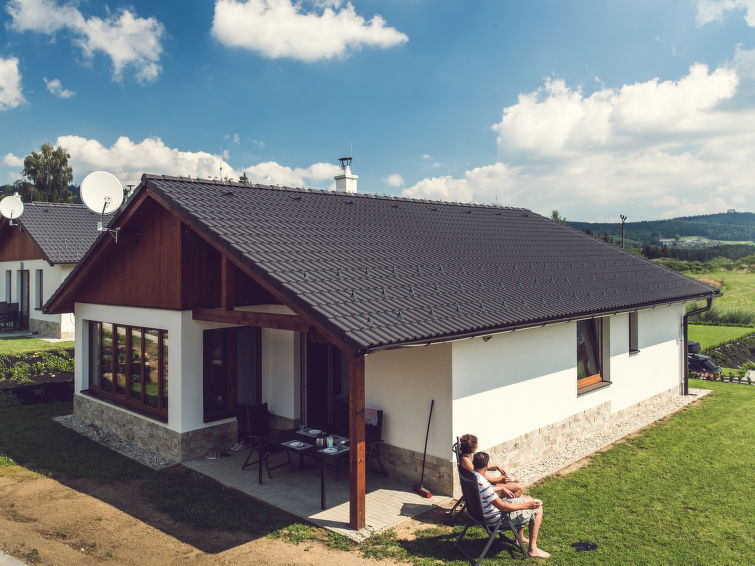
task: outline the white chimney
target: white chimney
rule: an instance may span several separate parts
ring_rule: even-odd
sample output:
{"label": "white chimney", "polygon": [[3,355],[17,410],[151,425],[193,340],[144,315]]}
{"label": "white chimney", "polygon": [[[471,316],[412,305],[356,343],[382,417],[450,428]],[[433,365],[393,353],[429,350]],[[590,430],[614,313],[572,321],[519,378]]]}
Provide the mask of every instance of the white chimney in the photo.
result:
{"label": "white chimney", "polygon": [[358,176],[351,173],[350,167],[352,159],[351,157],[338,158],[342,169],[341,174],[334,177],[336,184],[336,191],[351,193],[357,193],[357,182]]}

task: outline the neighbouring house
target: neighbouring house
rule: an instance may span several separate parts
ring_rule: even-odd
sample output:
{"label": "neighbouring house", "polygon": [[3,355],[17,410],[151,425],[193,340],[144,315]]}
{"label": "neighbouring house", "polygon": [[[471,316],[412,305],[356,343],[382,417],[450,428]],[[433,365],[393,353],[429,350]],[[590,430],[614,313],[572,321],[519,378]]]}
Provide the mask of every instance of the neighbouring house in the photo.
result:
{"label": "neighbouring house", "polygon": [[110,223],[119,236],[102,235],[45,307],[49,313],[76,312],[75,416],[179,461],[203,455],[207,449],[237,439],[236,404],[266,402],[281,426],[347,427],[350,437],[351,527],[364,527],[365,483],[364,436],[365,407],[383,410],[384,463],[390,474],[414,483],[418,480],[430,402],[435,401],[427,451],[425,485],[437,493],[453,492],[455,467],[450,447],[456,436],[472,431],[495,459],[514,467],[596,430],[643,405],[680,394],[685,362],[683,323],[686,302],[718,296],[715,289],[525,209],[396,198],[338,190],[334,192],[144,175],[132,198]]}
{"label": "neighbouring house", "polygon": [[36,202],[25,204],[23,214],[12,223],[3,217],[0,222],[0,301],[18,304],[19,310],[18,328],[50,337],[73,339],[75,326],[72,310],[55,314],[43,313],[42,306],[69,274],[97,237],[97,222],[100,217],[82,205]]}

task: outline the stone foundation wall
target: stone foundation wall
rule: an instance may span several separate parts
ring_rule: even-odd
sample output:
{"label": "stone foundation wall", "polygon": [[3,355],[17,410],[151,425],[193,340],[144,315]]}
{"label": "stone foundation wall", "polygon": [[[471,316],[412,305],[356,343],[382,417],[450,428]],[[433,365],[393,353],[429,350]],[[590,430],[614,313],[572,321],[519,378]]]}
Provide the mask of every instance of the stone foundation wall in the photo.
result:
{"label": "stone foundation wall", "polygon": [[237,440],[237,421],[225,423],[184,433],[178,433],[167,428],[165,424],[130,412],[117,406],[106,403],[81,394],[75,394],[74,399],[74,416],[85,423],[93,425],[148,450],[153,451],[179,462],[204,455],[210,448],[229,447]]}
{"label": "stone foundation wall", "polygon": [[[420,480],[423,454],[421,453],[385,444],[381,446],[381,460],[389,476],[411,485],[418,485]],[[456,470],[454,464],[448,461],[431,455],[427,455],[423,485],[434,494],[443,495],[449,495],[453,494],[455,478],[454,474]],[[377,464],[370,461],[367,465],[369,469],[377,468]]]}
{"label": "stone foundation wall", "polygon": [[72,336],[61,336],[61,326],[59,322],[55,322],[30,318],[29,321],[29,332],[38,332],[40,336],[55,338],[72,338],[74,333],[66,333]]}
{"label": "stone foundation wall", "polygon": [[[489,453],[492,461],[515,474],[517,469],[536,459],[548,456],[564,446],[570,444],[615,422],[625,419],[638,410],[663,404],[671,397],[679,395],[679,386],[675,387],[617,412],[611,414],[611,403],[607,402],[552,424],[547,425],[495,446],[481,449]],[[458,473],[455,462],[451,461],[449,465],[453,474],[452,484],[454,497],[461,497],[458,479]]]}

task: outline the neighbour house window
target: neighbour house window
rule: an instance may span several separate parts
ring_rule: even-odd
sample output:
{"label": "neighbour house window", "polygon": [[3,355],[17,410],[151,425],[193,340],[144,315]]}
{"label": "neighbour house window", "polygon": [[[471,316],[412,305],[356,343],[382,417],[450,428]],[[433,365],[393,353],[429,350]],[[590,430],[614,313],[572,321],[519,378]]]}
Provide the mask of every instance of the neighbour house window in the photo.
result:
{"label": "neighbour house window", "polygon": [[12,300],[12,270],[5,270],[5,301],[11,304]]}
{"label": "neighbour house window", "polygon": [[89,393],[147,414],[167,421],[168,397],[168,330],[162,330],[94,321],[89,321]]}
{"label": "neighbour house window", "polygon": [[638,312],[629,312],[629,353],[635,353],[639,352],[638,337]]}
{"label": "neighbour house window", "polygon": [[41,309],[43,305],[43,269],[37,269],[35,273],[36,285],[36,308]]}
{"label": "neighbour house window", "polygon": [[578,390],[604,381],[602,363],[602,335],[603,325],[601,319],[590,319],[577,322],[577,380]]}

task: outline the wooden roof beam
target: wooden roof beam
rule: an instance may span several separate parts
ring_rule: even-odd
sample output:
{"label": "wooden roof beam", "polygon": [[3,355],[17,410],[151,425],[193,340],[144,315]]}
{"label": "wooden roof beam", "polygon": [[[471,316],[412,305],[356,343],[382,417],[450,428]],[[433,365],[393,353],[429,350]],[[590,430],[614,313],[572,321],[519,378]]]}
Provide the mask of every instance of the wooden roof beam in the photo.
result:
{"label": "wooden roof beam", "polygon": [[298,316],[292,315],[265,313],[209,308],[193,308],[192,313],[193,320],[266,328],[303,332],[311,332],[315,330]]}

